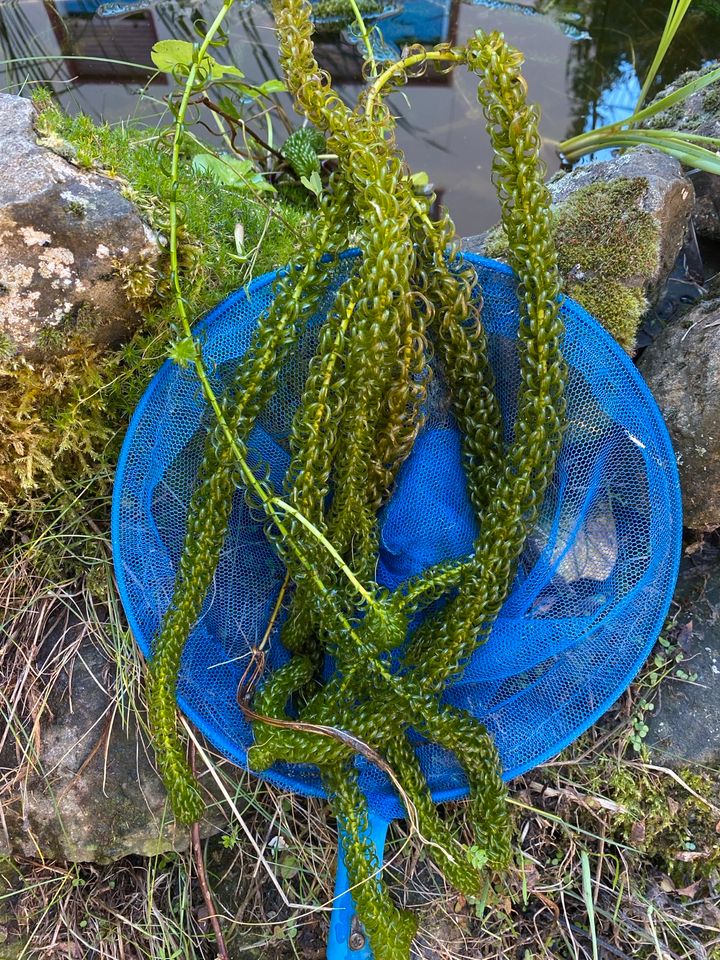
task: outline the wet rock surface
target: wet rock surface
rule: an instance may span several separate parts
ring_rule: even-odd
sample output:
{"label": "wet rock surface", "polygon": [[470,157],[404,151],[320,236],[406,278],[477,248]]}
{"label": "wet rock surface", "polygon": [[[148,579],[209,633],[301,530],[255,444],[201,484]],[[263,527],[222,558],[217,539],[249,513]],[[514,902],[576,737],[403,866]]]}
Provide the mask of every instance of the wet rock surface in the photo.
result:
{"label": "wet rock surface", "polygon": [[674,599],[681,609],[678,616],[680,644],[688,662],[684,667],[686,671],[698,676],[692,683],[675,679],[663,683],[659,704],[649,722],[647,741],[657,761],[680,768],[690,762],[716,767],[720,761],[720,549],[704,543],[691,557],[684,557]]}
{"label": "wet rock surface", "polygon": [[720,360],[720,290],[714,290],[715,296],[700,302],[677,321],[665,328],[639,359],[639,367],[659,406],[669,430],[677,456],[683,497],[684,525],[690,529],[705,530],[720,527]]}
{"label": "wet rock surface", "polygon": [[120,340],[138,324],[138,312],[126,295],[127,278],[134,268],[152,272],[160,252],[154,236],[114,181],[96,174],[85,172],[37,141],[33,124],[35,113],[30,100],[0,93],[0,333],[3,357],[19,354],[34,358],[51,348],[60,351],[68,333],[81,329],[94,343],[109,344]]}
{"label": "wet rock surface", "polygon": [[[62,617],[50,627],[34,664],[37,714],[13,725],[13,732],[4,739],[0,760],[3,787],[4,841],[0,839],[0,851],[6,855],[48,859],[105,863],[133,854],[148,856],[188,847],[189,828],[174,823],[163,785],[153,765],[153,754],[144,725],[144,714],[129,703],[125,683],[117,683],[117,666],[105,645],[107,641],[76,617]],[[203,834],[215,832],[210,823],[203,824]]]}

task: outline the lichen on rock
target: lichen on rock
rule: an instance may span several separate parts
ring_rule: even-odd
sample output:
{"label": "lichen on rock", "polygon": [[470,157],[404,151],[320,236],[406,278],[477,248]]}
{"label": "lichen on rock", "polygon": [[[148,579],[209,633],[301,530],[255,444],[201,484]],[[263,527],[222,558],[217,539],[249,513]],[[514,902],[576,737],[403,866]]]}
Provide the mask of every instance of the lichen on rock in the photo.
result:
{"label": "lichen on rock", "polygon": [[[7,172],[0,193],[8,201],[0,216],[13,216],[12,249],[23,253],[8,265],[9,249],[0,238],[0,492],[0,529],[12,509],[25,510],[35,496],[43,500],[67,481],[94,476],[107,492],[124,424],[171,342],[174,319],[166,257],[168,174],[162,159],[163,145],[132,127],[97,126],[86,116],[68,117],[48,101],[38,116],[29,100],[0,95],[7,116],[0,162]],[[186,178],[179,255],[190,314],[198,317],[254,274],[281,265],[292,258],[306,214],[285,203],[274,204],[272,212],[253,196],[219,188],[215,182],[196,173]],[[23,191],[39,176],[28,156],[52,171],[61,166],[63,177],[33,204]],[[93,226],[101,193],[112,195],[112,206],[126,217],[101,232]],[[247,259],[239,258],[234,232],[239,222],[243,225]],[[61,243],[52,230],[53,217],[67,227]],[[119,317],[112,304],[123,304],[124,320],[113,327],[108,318]],[[12,201],[13,191],[19,198],[20,207]],[[24,171],[24,187],[16,179]]]}
{"label": "lichen on rock", "polygon": [[[101,321],[93,328],[91,340],[104,345],[117,342],[138,326],[140,318],[137,306],[129,301],[119,277],[96,254],[101,241],[122,262],[156,264],[161,254],[156,238],[115,182],[92,171],[83,171],[38,142],[34,128],[35,112],[29,100],[2,94],[0,98],[0,271],[5,289],[0,297],[0,328],[17,354],[36,361],[46,352],[42,332],[53,327],[68,331],[74,314],[84,305],[92,305]],[[61,349],[67,337],[55,338],[54,349]]]}

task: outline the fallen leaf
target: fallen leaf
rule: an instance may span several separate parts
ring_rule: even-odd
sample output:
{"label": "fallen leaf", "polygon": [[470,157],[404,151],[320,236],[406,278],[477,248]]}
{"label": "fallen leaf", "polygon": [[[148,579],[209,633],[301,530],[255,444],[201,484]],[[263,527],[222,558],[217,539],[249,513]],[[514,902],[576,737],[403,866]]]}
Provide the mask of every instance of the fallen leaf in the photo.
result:
{"label": "fallen leaf", "polygon": [[635,845],[640,845],[645,842],[646,832],[646,825],[644,821],[636,821],[631,828],[630,840]]}
{"label": "fallen leaf", "polygon": [[697,860],[706,858],[708,855],[706,851],[678,851],[675,855],[674,859],[681,862],[692,862]]}
{"label": "fallen leaf", "polygon": [[694,898],[703,881],[699,880],[682,888],[677,889],[676,893],[684,897]]}
{"label": "fallen leaf", "polygon": [[678,645],[685,653],[689,653],[689,642],[693,634],[694,627],[692,618],[684,624],[680,629],[677,638]]}
{"label": "fallen leaf", "polygon": [[556,919],[559,918],[560,910],[559,906],[551,899],[539,891],[534,891],[534,896],[538,898],[544,905],[548,909],[553,913]]}

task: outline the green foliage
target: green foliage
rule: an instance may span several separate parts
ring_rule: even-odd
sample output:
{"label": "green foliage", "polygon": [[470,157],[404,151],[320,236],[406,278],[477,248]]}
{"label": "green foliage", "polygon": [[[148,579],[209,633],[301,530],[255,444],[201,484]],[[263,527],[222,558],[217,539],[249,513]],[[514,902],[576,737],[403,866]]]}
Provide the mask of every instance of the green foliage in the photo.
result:
{"label": "green foliage", "polygon": [[[275,284],[274,297],[224,397],[215,397],[196,348],[194,361],[199,380],[216,415],[191,503],[174,595],[160,631],[149,673],[149,697],[160,762],[177,816],[190,820],[198,815],[198,795],[176,735],[174,695],[181,649],[195,623],[218,563],[234,489],[240,481],[266,518],[265,532],[285,563],[294,590],[281,637],[291,659],[265,679],[252,708],[273,723],[256,720],[249,763],[258,770],[280,761],[317,764],[336,813],[358,911],[378,960],[407,958],[415,920],[394,906],[377,872],[379,865],[364,836],[368,813],[353,761],[354,745],[364,744],[389,763],[409,814],[447,878],[468,896],[482,891],[481,867],[503,868],[510,860],[509,818],[496,750],[484,726],[467,713],[441,704],[446,688],[487,635],[511,585],[522,548],[553,470],[563,431],[565,366],[560,351],[559,282],[535,109],[526,105],[520,55],[498,34],[477,33],[465,46],[416,52],[380,75],[353,110],[339,100],[313,58],[311,8],[305,0],[276,0],[274,7],[283,69],[297,108],[324,137],[338,164],[319,200],[319,213],[291,267]],[[518,340],[521,373],[514,438],[505,444],[480,312],[472,296],[477,277],[458,257],[454,227],[447,214],[431,220],[432,197],[420,197],[394,140],[394,124],[383,97],[407,78],[407,70],[425,61],[465,65],[480,78],[478,94],[495,154],[494,171],[512,263],[524,292]],[[461,561],[437,565],[390,594],[374,581],[378,549],[378,513],[420,428],[431,354],[442,364],[464,443],[465,474],[481,529],[473,552]],[[289,432],[290,461],[282,497],[247,467],[247,440],[326,289],[335,258],[352,240],[362,248],[362,260],[340,287],[319,333],[317,349]],[[469,849],[438,813],[407,733],[411,729],[457,755],[470,784],[476,841]],[[176,118],[176,142],[183,125],[187,94],[199,81],[191,66]],[[334,657],[338,670],[323,686],[320,669],[327,653]],[[439,599],[445,600],[412,632],[413,615]],[[192,62],[198,68],[213,34],[209,33]]]}
{"label": "green foliage", "polygon": [[[37,497],[40,501],[69,481],[96,477],[96,492],[110,493],[110,464],[114,464],[127,420],[156,366],[175,321],[174,307],[168,296],[167,258],[163,258],[157,271],[144,263],[129,268],[119,261],[111,265],[124,286],[129,301],[139,310],[138,329],[128,342],[115,350],[102,351],[92,344],[92,328],[97,319],[83,306],[61,328],[47,329],[48,355],[31,363],[15,355],[12,343],[0,343],[0,432],[6,440],[0,447],[0,527],[13,510],[23,512]],[[255,274],[275,267],[292,258],[305,215],[291,204],[275,203],[271,211],[254,192],[219,188],[211,176],[188,175],[194,158],[190,150],[183,160],[189,186],[183,193],[180,261],[185,274],[188,309],[197,317]],[[167,236],[170,183],[164,158],[164,143],[146,131],[120,126],[97,126],[87,116],[68,117],[44,98],[37,124],[40,136],[82,166],[114,178],[161,238]],[[244,228],[245,248],[252,252],[239,263],[234,235],[238,222]]]}
{"label": "green foliage", "polygon": [[302,127],[290,134],[283,145],[282,154],[288,161],[292,168],[299,178],[310,178],[313,173],[320,173],[320,162],[317,155],[325,150],[325,138],[320,132],[312,127]]}
{"label": "green foliage", "polygon": [[[634,351],[639,324],[647,308],[647,299],[638,279],[653,274],[657,267],[660,250],[660,229],[653,216],[642,208],[641,199],[647,187],[644,178],[625,178],[609,182],[597,182],[578,189],[553,211],[552,234],[557,251],[563,291],[587,309],[629,353]],[[508,256],[507,241],[503,230],[496,230],[491,235],[486,246],[487,255],[504,258]]]}
{"label": "green foliage", "polygon": [[600,149],[611,147],[649,146],[669,154],[690,167],[696,167],[711,173],[720,174],[719,139],[670,128],[655,128],[647,122],[661,113],[676,109],[679,104],[705,86],[720,80],[720,67],[716,66],[675,89],[669,94],[644,107],[643,104],[660,67],[692,4],[692,0],[672,0],[666,22],[653,60],[646,75],[641,92],[634,110],[628,117],[568,139],[560,143],[558,149],[568,161],[575,161],[584,155]]}
{"label": "green foliage", "polygon": [[210,153],[199,153],[194,156],[192,162],[192,169],[202,175],[206,175],[219,184],[237,189],[267,192],[274,192],[274,188],[262,176],[257,170],[252,160],[229,154],[222,154],[218,156]]}
{"label": "green foliage", "polygon": [[[151,58],[159,71],[174,75],[187,76],[194,60],[195,45],[191,42],[174,39],[167,39],[155,43],[151,51]],[[244,74],[237,67],[220,63],[209,54],[205,54],[199,65],[200,71],[208,75],[211,79],[216,80],[226,77],[243,78]]]}

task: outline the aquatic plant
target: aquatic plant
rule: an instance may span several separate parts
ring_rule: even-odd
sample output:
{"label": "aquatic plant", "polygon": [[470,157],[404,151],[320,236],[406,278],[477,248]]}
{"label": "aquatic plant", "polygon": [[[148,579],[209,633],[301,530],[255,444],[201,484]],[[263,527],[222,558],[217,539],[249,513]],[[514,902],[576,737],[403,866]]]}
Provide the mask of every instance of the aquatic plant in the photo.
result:
{"label": "aquatic plant", "polygon": [[[553,209],[552,234],[557,251],[563,293],[582,305],[599,321],[627,352],[634,354],[640,323],[648,308],[648,300],[642,283],[659,268],[661,227],[651,214],[643,209],[642,200],[648,184],[643,178],[621,178],[610,182],[595,182],[579,188]],[[507,238],[501,228],[494,228],[484,242],[484,252],[491,257],[506,259],[508,252]]]}
{"label": "aquatic plant", "polygon": [[665,27],[633,112],[627,118],[594,129],[562,141],[557,147],[567,162],[572,162],[589,153],[610,147],[649,146],[669,154],[688,166],[704,170],[711,173],[720,174],[720,138],[700,135],[667,128],[647,128],[647,122],[657,115],[674,107],[701,89],[720,80],[720,67],[705,72],[663,97],[655,99],[649,106],[643,106],[668,49],[692,3],[692,0],[672,0]]}
{"label": "aquatic plant", "polygon": [[[172,105],[176,119],[171,168],[170,253],[176,306],[183,337],[173,349],[176,361],[193,365],[215,419],[191,502],[174,594],[158,636],[149,668],[149,705],[160,765],[178,819],[193,822],[203,805],[177,735],[174,695],[182,649],[197,619],[220,556],[234,490],[238,483],[265,520],[265,531],[288,570],[266,637],[283,602],[289,607],[280,635],[291,659],[275,672],[264,672],[263,640],[256,649],[237,696],[256,733],[248,763],[259,771],[278,761],[317,764],[337,819],[357,908],[378,960],[407,957],[416,921],[394,906],[380,877],[378,860],[366,836],[368,812],[353,760],[358,752],[390,774],[413,824],[446,877],[467,895],[480,891],[482,865],[502,869],[510,860],[509,820],[496,750],[484,726],[466,712],[441,704],[442,693],[487,636],[511,585],[519,557],[554,469],[563,429],[565,367],[560,350],[559,283],[535,108],[526,104],[521,55],[498,34],[479,32],[463,46],[413,50],[373,78],[354,109],[343,104],[313,57],[311,9],[306,0],[275,0],[281,64],[298,109],[325,138],[338,163],[319,199],[319,213],[295,261],[276,281],[273,304],[261,318],[250,346],[225,394],[215,395],[191,331],[175,249],[178,233],[179,160],[188,103],[214,70],[208,51],[233,0],[227,0],[183,71],[184,85]],[[494,153],[493,170],[519,293],[522,318],[518,334],[521,379],[513,437],[505,441],[478,300],[476,276],[460,257],[449,214],[431,220],[432,197],[419,197],[394,137],[394,123],[384,98],[413,72],[434,65],[443,70],[462,64],[475,73]],[[421,426],[426,388],[435,364],[441,364],[462,436],[467,483],[480,530],[472,554],[458,561],[438,564],[392,592],[374,582],[379,537],[378,514]],[[357,267],[341,285],[323,324],[290,432],[290,462],[281,493],[248,465],[248,438],[326,290],[336,256],[353,242],[363,251]],[[455,753],[470,783],[476,844],[468,850],[437,813],[409,737],[411,730]],[[326,653],[334,657],[338,670],[322,685],[319,670]]]}

